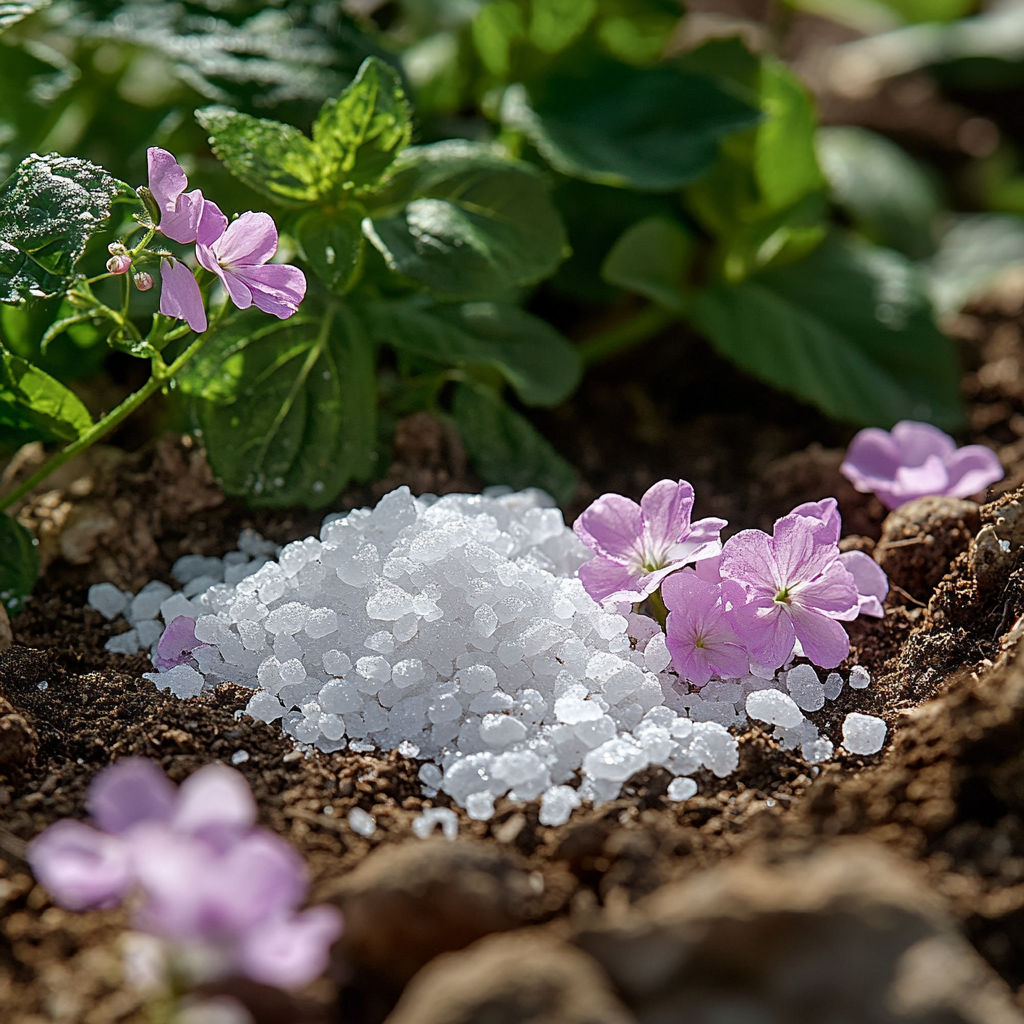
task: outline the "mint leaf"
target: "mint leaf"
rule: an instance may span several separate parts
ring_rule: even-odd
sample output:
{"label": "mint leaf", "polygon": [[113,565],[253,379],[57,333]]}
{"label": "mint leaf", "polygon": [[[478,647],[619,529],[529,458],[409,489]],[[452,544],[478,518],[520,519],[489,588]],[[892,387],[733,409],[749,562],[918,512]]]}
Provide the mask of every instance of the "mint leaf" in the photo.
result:
{"label": "mint leaf", "polygon": [[[390,204],[382,212],[373,212],[363,225],[367,238],[381,252],[390,268],[421,283],[443,299],[499,298],[516,287],[535,283],[551,274],[568,252],[564,227],[550,198],[546,180],[530,165],[499,156],[487,147],[459,140],[406,149],[395,162],[392,179],[377,201]],[[407,200],[398,213],[392,213],[390,200]]]}
{"label": "mint leaf", "polygon": [[476,364],[496,367],[526,404],[551,406],[563,401],[576,389],[581,373],[580,360],[574,347],[547,323],[514,306],[489,302],[474,302],[453,306],[424,306],[410,302],[391,302],[372,305],[367,314],[368,325],[377,341],[437,362],[458,365]]}
{"label": "mint leaf", "polygon": [[911,156],[895,143],[866,129],[850,126],[825,127],[819,131],[817,145],[819,158],[829,181],[833,199],[850,217],[859,230],[877,243],[896,249],[913,258],[924,258],[934,252],[936,241],[936,224],[942,205],[935,183],[929,175]]}
{"label": "mint leaf", "polygon": [[372,350],[357,319],[345,308],[329,307],[322,317],[271,323],[261,313],[242,314],[215,331],[198,358],[178,380],[183,391],[189,396],[192,418],[202,434],[213,471],[227,494],[244,496],[255,508],[302,504],[315,509],[330,503],[352,478],[363,479],[372,471],[376,430],[376,386]]}
{"label": "mint leaf", "polygon": [[346,293],[358,282],[362,266],[364,239],[361,226],[365,211],[359,203],[351,203],[341,210],[314,209],[302,215],[295,228],[295,234],[303,257],[332,292],[341,295]]}
{"label": "mint leaf", "polygon": [[645,296],[674,312],[684,312],[687,302],[683,293],[684,281],[693,255],[694,243],[692,238],[678,222],[664,217],[649,217],[635,224],[625,231],[609,252],[601,269],[601,276],[609,283]]}
{"label": "mint leaf", "polygon": [[6,513],[0,513],[0,599],[11,616],[20,612],[39,577],[39,556],[34,537],[26,528]]}
{"label": "mint leaf", "polygon": [[24,159],[0,188],[0,302],[17,303],[30,296],[50,296],[62,291],[90,236],[105,226],[115,199],[137,198],[132,190],[96,165],[81,159],[53,154],[43,157],[33,154]]}
{"label": "mint leaf", "polygon": [[505,125],[525,131],[550,164],[564,174],[601,184],[651,191],[668,191],[691,183],[706,173],[715,161],[720,139],[753,125],[761,118],[758,111],[708,77],[682,72],[669,63],[641,70],[612,60],[590,59],[584,73],[554,74],[529,92],[521,85],[507,89],[501,111]]}
{"label": "mint leaf", "polygon": [[493,389],[474,384],[460,384],[456,389],[453,405],[453,413],[464,443],[478,473],[487,484],[505,484],[517,490],[532,486],[545,490],[563,505],[571,500],[578,483],[575,471],[534,428],[525,418],[507,406]]}
{"label": "mint leaf", "polygon": [[412,129],[412,113],[397,71],[377,57],[368,57],[360,68],[356,77],[337,99],[328,100],[323,106],[313,126],[313,141],[321,166],[321,174],[337,188],[354,188],[356,192],[376,184],[400,151],[408,145]]}
{"label": "mint leaf", "polygon": [[34,365],[4,349],[0,354],[0,424],[17,437],[48,440],[75,440],[93,426],[92,418],[81,400],[64,385]]}
{"label": "mint leaf", "polygon": [[322,171],[315,146],[298,128],[272,120],[262,119],[222,106],[211,106],[195,111],[196,119],[209,134],[209,141],[214,153],[234,176],[258,192],[280,202],[298,204],[313,201],[319,196]]}
{"label": "mint leaf", "polygon": [[760,378],[815,405],[832,416],[858,424],[888,427],[902,418],[927,420],[951,429],[963,422],[958,388],[960,372],[952,342],[937,329],[920,280],[912,265],[897,253],[832,237],[802,262],[764,272],[734,286],[723,285],[697,293],[690,318],[723,355]]}

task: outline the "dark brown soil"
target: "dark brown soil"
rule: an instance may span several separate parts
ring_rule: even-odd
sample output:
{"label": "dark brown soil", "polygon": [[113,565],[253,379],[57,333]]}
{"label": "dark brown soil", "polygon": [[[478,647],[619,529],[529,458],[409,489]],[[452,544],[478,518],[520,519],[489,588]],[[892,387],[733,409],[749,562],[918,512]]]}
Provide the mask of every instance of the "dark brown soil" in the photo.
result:
{"label": "dark brown soil", "polygon": [[[204,763],[246,751],[241,769],[254,789],[263,823],[291,840],[309,862],[315,899],[331,895],[377,847],[413,844],[410,823],[422,806],[415,763],[396,754],[299,754],[279,731],[240,715],[249,693],[227,685],[209,697],[179,702],[140,678],[148,659],[108,654],[102,644],[118,627],[84,606],[87,585],[106,579],[131,588],[167,575],[174,559],[186,552],[223,553],[247,525],[282,543],[315,530],[321,516],[302,512],[253,514],[222,498],[198,450],[182,439],[166,438],[129,456],[108,450],[70,469],[26,505],[20,517],[40,532],[47,571],[27,609],[14,623],[15,645],[0,658],[0,833],[0,1000],[5,1024],[142,1022],[141,999],[123,984],[119,943],[126,921],[119,912],[71,914],[54,907],[26,870],[23,844],[59,817],[84,815],[84,790],[97,770],[128,753],[154,758],[179,780]],[[539,826],[537,805],[500,802],[494,820],[474,823],[459,810],[460,834],[503,852],[533,881],[516,923],[579,921],[627,904],[744,851],[783,846],[805,849],[841,833],[862,833],[922,866],[979,951],[1016,990],[1024,981],[1024,672],[1015,661],[1024,595],[1016,551],[995,581],[978,586],[961,517],[950,526],[924,518],[899,529],[934,538],[911,561],[905,588],[892,590],[885,619],[852,623],[850,664],[868,665],[874,679],[867,690],[849,690],[811,718],[839,746],[844,715],[851,709],[884,717],[893,737],[884,753],[867,759],[841,755],[824,767],[810,766],[755,727],[741,736],[741,768],[725,781],[702,775],[699,795],[679,806],[664,799],[668,774],[654,770],[633,778],[622,798],[596,810],[582,809],[562,828]],[[593,374],[572,404],[552,414],[560,447],[580,467],[585,481],[575,506],[612,487],[635,497],[662,475],[693,480],[705,514],[728,514],[734,526],[767,525],[796,502],[837,494],[847,523],[847,545],[872,550],[885,510],[841,481],[836,445],[846,440],[816,417],[729,371],[745,397],[733,411],[705,412],[642,373],[645,359],[634,354]],[[971,404],[972,438],[996,446],[1007,467],[1009,491],[1024,483],[1024,357],[1020,313],[992,307],[957,323],[972,364],[965,385]],[[380,1021],[401,993],[401,983],[345,965],[283,1009],[256,997],[257,1020]],[[472,487],[458,446],[442,427],[406,423],[387,488],[408,481],[421,491]],[[354,805],[372,812],[379,828],[369,841],[353,833],[345,819]],[[369,489],[347,495],[340,508],[375,500]],[[996,522],[999,502],[980,508],[977,523]],[[704,360],[708,371],[715,359],[707,350],[678,358]],[[678,337],[656,341],[671,351]]]}

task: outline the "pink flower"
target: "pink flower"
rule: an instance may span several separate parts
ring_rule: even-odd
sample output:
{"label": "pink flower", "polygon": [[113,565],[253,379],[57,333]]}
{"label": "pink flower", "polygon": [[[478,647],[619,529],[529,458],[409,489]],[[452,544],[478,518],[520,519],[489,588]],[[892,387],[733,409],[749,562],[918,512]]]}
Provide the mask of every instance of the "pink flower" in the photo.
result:
{"label": "pink flower", "polygon": [[177,616],[169,623],[158,641],[154,661],[157,671],[165,672],[181,664],[194,664],[191,654],[197,647],[204,646],[195,636],[195,619],[187,616]]}
{"label": "pink flower", "polygon": [[876,428],[863,429],[853,438],[840,471],[854,484],[858,491],[875,494],[891,510],[910,500],[931,495],[965,498],[980,492],[1004,476],[999,459],[992,451],[982,445],[970,445],[957,449],[954,439],[930,424],[912,421],[901,421],[889,432]]}
{"label": "pink flower", "polygon": [[666,644],[678,674],[698,687],[705,685],[713,675],[736,677],[745,675],[749,668],[749,660],[726,616],[721,600],[721,587],[700,578],[693,570],[683,570],[668,577],[662,585],[662,594],[669,611],[666,627]]}
{"label": "pink flower", "polygon": [[78,821],[58,821],[29,844],[28,859],[34,872],[61,905],[76,910],[115,905],[131,891],[137,892],[136,925],[174,944],[194,944],[208,952],[214,946],[228,971],[240,971],[259,982],[291,986],[303,985],[324,972],[329,945],[341,932],[341,917],[333,907],[320,907],[297,914],[307,890],[304,862],[292,847],[277,835],[255,827],[256,806],[242,774],[221,764],[206,765],[176,788],[152,762],[130,757],[102,771],[90,785],[86,802],[99,829]]}
{"label": "pink flower", "polygon": [[249,211],[240,216],[214,239],[201,233],[195,252],[199,263],[219,277],[232,300],[239,309],[246,309],[253,305],[266,313],[285,319],[295,314],[305,294],[306,282],[303,272],[294,266],[267,264],[278,248],[278,234],[272,218],[266,213]]}
{"label": "pink flower", "polygon": [[201,333],[207,329],[208,323],[200,289],[192,271],[183,263],[174,258],[166,257],[160,259],[160,266],[162,286],[159,309],[162,314],[177,319],[184,319],[192,330]]}
{"label": "pink flower", "polygon": [[686,481],[662,480],[647,490],[639,505],[621,495],[605,494],[593,502],[577,519],[573,527],[580,540],[595,553],[595,557],[580,568],[579,577],[590,596],[599,602],[616,601],[640,602],[658,589],[664,578],[688,563],[717,555],[721,550],[719,535],[727,521],[710,517],[691,524],[690,518],[694,499],[692,486]]}
{"label": "pink flower", "polygon": [[195,243],[205,200],[200,190],[185,193],[188,182],[184,171],[169,151],[154,147],[147,150],[149,179],[149,189],[160,211],[159,230],[170,239],[183,244]]}
{"label": "pink flower", "polygon": [[119,275],[127,273],[131,269],[132,263],[131,258],[126,254],[115,254],[110,257],[105,265],[108,272],[115,275]]}
{"label": "pink flower", "polygon": [[722,593],[728,607],[728,616],[741,642],[759,663],[768,668],[782,666],[790,656],[798,638],[809,660],[822,667],[835,668],[849,653],[849,638],[838,621],[855,618],[860,608],[855,580],[839,559],[833,523],[795,512],[777,520],[772,538],[758,530],[743,530],[725,543],[721,559]]}

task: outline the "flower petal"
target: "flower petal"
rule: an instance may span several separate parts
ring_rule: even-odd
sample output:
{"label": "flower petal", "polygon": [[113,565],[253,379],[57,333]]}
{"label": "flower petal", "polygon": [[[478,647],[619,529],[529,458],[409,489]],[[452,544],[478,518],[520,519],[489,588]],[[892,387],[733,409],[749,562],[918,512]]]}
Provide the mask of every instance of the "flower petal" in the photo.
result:
{"label": "flower petal", "polygon": [[159,229],[166,237],[183,244],[189,244],[196,241],[200,223],[203,213],[205,204],[201,190],[195,190],[179,197],[173,209],[164,213],[161,218]]}
{"label": "flower petal", "polygon": [[618,595],[627,594],[624,600],[639,601],[645,597],[640,582],[640,578],[620,563],[598,555],[582,565],[578,571],[579,578],[588,594],[598,603],[602,603]]}
{"label": "flower petal", "polygon": [[842,625],[838,622],[816,611],[793,602],[790,608],[794,629],[805,654],[814,664],[824,668],[835,668],[848,656],[850,648],[849,637]]}
{"label": "flower petal", "polygon": [[157,670],[163,672],[187,662],[191,653],[200,643],[194,635],[195,619],[187,616],[177,616],[169,623],[158,641],[154,660]]}
{"label": "flower petal", "polygon": [[793,509],[791,514],[807,516],[820,521],[826,525],[829,531],[828,535],[833,543],[837,543],[841,535],[841,514],[839,513],[837,500],[831,496],[816,502],[806,502]]}
{"label": "flower petal", "polygon": [[726,616],[740,643],[749,653],[754,660],[767,668],[778,668],[786,662],[792,653],[796,637],[788,605],[778,604],[768,598],[761,598],[755,601],[744,600],[743,590],[735,581],[727,580],[722,584],[723,600],[727,605]]}
{"label": "flower petal", "polygon": [[193,274],[186,265],[173,258],[161,258],[160,267],[162,285],[159,309],[162,314],[175,318],[184,319],[192,330],[201,333],[206,330],[208,325],[201,292]]}
{"label": "flower petal", "polygon": [[178,198],[184,191],[188,183],[185,173],[172,154],[158,147],[152,147],[147,150],[148,176],[148,186],[163,216],[173,211]]}
{"label": "flower petal", "polygon": [[949,484],[949,476],[943,461],[937,455],[929,455],[923,463],[915,466],[901,466],[897,471],[891,490],[894,496],[900,498],[901,503],[930,495],[945,495]]}
{"label": "flower petal", "polygon": [[901,462],[899,446],[887,431],[877,428],[864,428],[856,434],[849,445],[845,459],[839,470],[853,483],[857,490],[867,492],[874,490],[875,481],[891,480]]}
{"label": "flower petal", "polygon": [[102,831],[115,835],[121,834],[142,821],[169,822],[175,812],[176,788],[160,767],[150,760],[138,757],[128,757],[119,760],[96,775],[88,787],[87,808]]}
{"label": "flower petal", "polygon": [[223,267],[218,263],[213,248],[197,243],[196,250],[196,257],[201,266],[215,274],[223,284],[230,298],[239,309],[248,309],[253,303],[252,293],[242,280],[232,271]]}
{"label": "flower petal", "polygon": [[208,246],[212,245],[226,230],[228,223],[228,219],[216,204],[209,200],[205,200],[198,226],[196,239],[197,243]]}
{"label": "flower petal", "polygon": [[193,773],[179,786],[178,807],[172,824],[176,830],[194,833],[204,832],[210,827],[244,830],[252,827],[256,819],[256,807],[250,788],[243,775],[235,769],[219,764],[210,764]]}
{"label": "flower petal", "polygon": [[840,555],[839,560],[854,579],[858,594],[859,613],[877,617],[884,617],[883,603],[889,591],[889,584],[886,574],[870,555],[862,551],[850,551]]}
{"label": "flower petal", "polygon": [[793,606],[799,605],[827,615],[833,618],[855,618],[858,605],[858,592],[854,578],[839,559],[837,554],[835,558],[820,575],[814,579],[798,583],[791,592],[790,601]]}
{"label": "flower petal", "polygon": [[953,497],[966,498],[983,491],[990,485],[1003,479],[1004,473],[1001,463],[997,455],[989,449],[981,445],[969,445],[960,449],[946,461],[946,467],[949,477],[946,494]]}
{"label": "flower petal", "polygon": [[289,265],[269,265],[256,267],[240,267],[226,273],[246,286],[251,294],[252,302],[262,311],[286,320],[296,312],[306,293],[306,277],[299,268]]}
{"label": "flower petal", "polygon": [[905,466],[917,466],[923,464],[931,455],[943,462],[955,453],[957,447],[954,439],[933,425],[916,421],[900,421],[892,428],[891,435],[899,450],[899,464]]}
{"label": "flower petal", "polygon": [[248,211],[242,214],[230,224],[213,246],[218,262],[228,267],[257,266],[264,264],[275,254],[278,244],[278,233],[272,217],[268,213]]}
{"label": "flower petal", "polygon": [[675,481],[666,479],[653,484],[645,493],[640,503],[643,526],[643,542],[645,550],[655,552],[665,551],[668,547],[684,539],[688,533],[694,497],[693,487],[685,480]]}
{"label": "flower petal", "polygon": [[75,911],[114,905],[126,894],[134,879],[129,853],[126,846],[119,838],[105,834],[77,820],[62,819],[49,827],[28,845],[26,856],[34,874],[62,907]]}
{"label": "flower petal", "polygon": [[582,542],[599,554],[627,565],[636,565],[638,569],[642,564],[641,538],[643,530],[641,507],[628,498],[615,494],[605,494],[596,499],[577,519],[573,528]]}
{"label": "flower petal", "polygon": [[739,582],[747,593],[764,595],[770,598],[777,592],[779,572],[770,537],[761,530],[743,530],[727,540],[723,547],[720,565],[720,572],[723,579],[730,579]]}
{"label": "flower petal", "polygon": [[832,538],[833,528],[831,524],[805,515],[790,513],[775,522],[772,543],[773,553],[779,568],[779,582],[787,588],[817,577],[837,558],[839,552],[835,542]]}
{"label": "flower petal", "polygon": [[319,905],[300,914],[276,919],[249,930],[243,937],[239,949],[239,960],[242,971],[252,980],[286,989],[300,987],[316,979],[328,968],[331,944],[343,933],[343,922],[340,912],[333,906]]}

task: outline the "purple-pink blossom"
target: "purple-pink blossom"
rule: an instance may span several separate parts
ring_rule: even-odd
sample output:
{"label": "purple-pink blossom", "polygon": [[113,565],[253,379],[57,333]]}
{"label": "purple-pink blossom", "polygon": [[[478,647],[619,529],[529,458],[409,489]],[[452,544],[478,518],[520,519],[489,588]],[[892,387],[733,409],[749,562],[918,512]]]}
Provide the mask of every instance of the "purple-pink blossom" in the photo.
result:
{"label": "purple-pink blossom", "polygon": [[686,564],[717,555],[721,550],[719,535],[726,522],[712,517],[690,523],[694,498],[692,485],[685,481],[661,480],[648,489],[638,504],[619,494],[605,494],[594,501],[577,519],[573,528],[580,539],[596,556],[579,568],[579,577],[590,596],[600,602],[617,601],[640,602],[653,593],[666,577]]}
{"label": "purple-pink blossom", "polygon": [[89,786],[86,803],[97,827],[69,819],[55,823],[29,844],[28,859],[33,870],[58,903],[74,911],[114,905],[130,893],[135,893],[135,925],[173,945],[193,945],[217,953],[210,961],[264,984],[292,987],[310,982],[326,968],[330,945],[342,931],[339,911],[327,905],[298,912],[307,890],[303,859],[281,837],[255,826],[256,806],[242,774],[221,764],[207,765],[175,788],[154,763],[139,758],[127,758],[102,771]]}
{"label": "purple-pink blossom", "polygon": [[906,502],[917,498],[934,495],[966,498],[983,491],[991,484],[1003,478],[1004,472],[996,454],[982,445],[970,445],[958,449],[953,438],[930,424],[912,421],[901,421],[889,432],[876,428],[867,428],[858,432],[851,442],[840,471],[863,493],[874,492],[887,508],[894,509]]}
{"label": "purple-pink blossom", "polygon": [[177,616],[169,623],[158,641],[155,654],[154,663],[158,671],[165,672],[181,664],[194,664],[191,654],[197,647],[204,646],[195,636],[195,619],[188,616]]}
{"label": "purple-pink blossom", "polygon": [[674,667],[680,676],[700,688],[714,676],[737,677],[745,675],[749,668],[749,658],[727,618],[721,599],[721,587],[701,578],[692,570],[685,569],[664,579],[661,590],[664,601],[669,610],[666,627],[666,645],[672,657]]}
{"label": "purple-pink blossom", "polygon": [[730,622],[740,640],[756,661],[767,668],[780,667],[790,658],[798,639],[807,657],[820,667],[835,668],[849,653],[849,638],[838,620],[854,619],[859,612],[859,599],[855,580],[840,560],[836,542],[837,528],[831,517],[822,518],[794,512],[776,521],[773,537],[757,530],[743,530],[725,543],[721,560],[722,591]]}
{"label": "purple-pink blossom", "polygon": [[207,329],[208,323],[201,291],[192,271],[183,263],[172,257],[163,257],[160,261],[160,268],[162,285],[159,309],[161,313],[172,318],[185,320],[193,331],[201,333]]}
{"label": "purple-pink blossom", "polygon": [[305,294],[306,282],[304,274],[296,266],[269,264],[278,247],[278,233],[272,218],[266,213],[249,211],[241,215],[214,238],[201,232],[196,249],[197,259],[201,265],[219,277],[234,304],[241,310],[254,305],[265,313],[286,319],[295,313]]}
{"label": "purple-pink blossom", "polygon": [[204,200],[200,189],[185,194],[188,182],[184,171],[170,152],[157,147],[152,147],[147,150],[149,190],[160,212],[159,230],[171,240],[187,245],[196,241],[200,220],[203,212]]}

